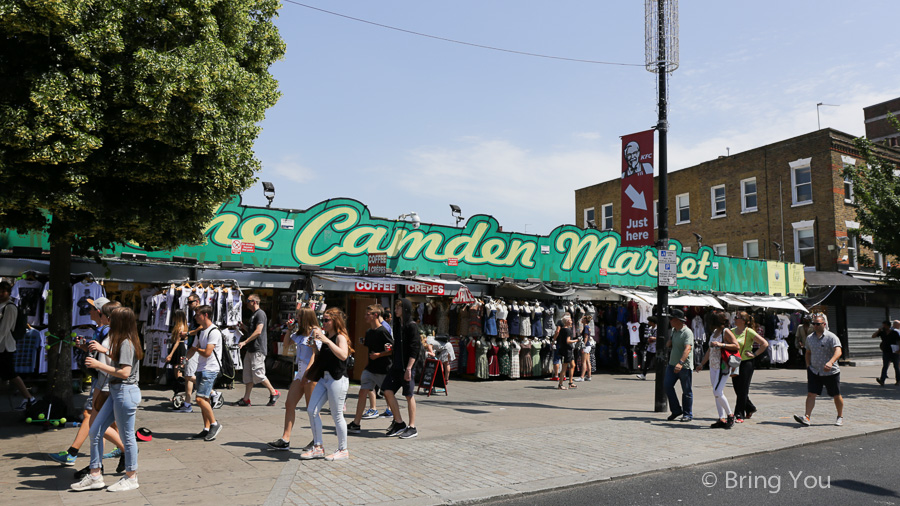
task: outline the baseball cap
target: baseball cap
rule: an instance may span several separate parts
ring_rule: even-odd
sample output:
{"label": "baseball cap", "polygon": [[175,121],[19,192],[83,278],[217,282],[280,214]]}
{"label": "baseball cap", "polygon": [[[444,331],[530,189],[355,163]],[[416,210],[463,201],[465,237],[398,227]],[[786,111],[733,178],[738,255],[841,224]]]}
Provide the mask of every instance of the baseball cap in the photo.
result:
{"label": "baseball cap", "polygon": [[153,437],[152,436],[152,431],[151,431],[145,427],[142,427],[136,430],[136,438],[140,440],[146,442],[152,441]]}
{"label": "baseball cap", "polygon": [[97,311],[101,311],[103,306],[111,301],[107,298],[102,296],[95,299],[87,299],[87,302],[93,306]]}

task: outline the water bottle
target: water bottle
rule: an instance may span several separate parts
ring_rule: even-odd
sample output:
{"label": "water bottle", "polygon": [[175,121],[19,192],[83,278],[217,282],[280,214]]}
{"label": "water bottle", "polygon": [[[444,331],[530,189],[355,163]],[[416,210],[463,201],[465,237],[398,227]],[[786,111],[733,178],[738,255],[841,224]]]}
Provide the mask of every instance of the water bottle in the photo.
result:
{"label": "water bottle", "polygon": [[65,425],[66,428],[79,427],[81,426],[81,422],[66,422]]}

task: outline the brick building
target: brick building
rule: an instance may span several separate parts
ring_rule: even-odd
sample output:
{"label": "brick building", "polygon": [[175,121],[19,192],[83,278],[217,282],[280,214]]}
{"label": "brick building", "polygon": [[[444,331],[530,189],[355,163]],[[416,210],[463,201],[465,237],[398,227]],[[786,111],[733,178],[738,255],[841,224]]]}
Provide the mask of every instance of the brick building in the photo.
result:
{"label": "brick building", "polygon": [[882,143],[889,146],[896,147],[900,146],[900,132],[890,124],[889,115],[892,115],[900,119],[900,98],[896,98],[891,100],[863,108],[864,113],[866,133],[866,137],[873,142],[878,143]]}
{"label": "brick building", "polygon": [[[831,326],[854,338],[857,354],[870,353],[874,342],[860,341],[863,328],[868,329],[867,339],[885,317],[900,318],[896,294],[880,287],[872,293],[874,286],[858,278],[877,281],[886,260],[883,255],[860,248],[853,230],[858,227],[851,183],[844,181],[842,170],[845,165],[861,163],[851,135],[832,129],[822,129],[813,132],[668,173],[669,237],[681,242],[685,249],[696,251],[701,241],[721,255],[779,260],[804,264],[809,285],[829,288],[839,286],[844,288],[832,290],[824,304]],[[576,223],[585,227],[590,220],[599,228],[620,231],[621,187],[619,178],[575,190]],[[857,313],[860,319],[848,322],[847,307],[855,304],[868,309]],[[900,162],[900,150],[885,147],[882,154]],[[654,194],[658,196],[658,179],[654,179]],[[658,202],[654,200],[654,218],[657,214]]]}

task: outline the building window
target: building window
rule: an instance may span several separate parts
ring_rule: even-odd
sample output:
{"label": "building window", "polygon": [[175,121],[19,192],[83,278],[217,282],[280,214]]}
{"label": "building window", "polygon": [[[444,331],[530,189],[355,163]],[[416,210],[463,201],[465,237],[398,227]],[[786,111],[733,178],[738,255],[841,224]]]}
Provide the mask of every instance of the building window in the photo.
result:
{"label": "building window", "polygon": [[759,249],[758,240],[749,240],[743,242],[743,254],[745,258],[759,258]]}
{"label": "building window", "polygon": [[741,191],[742,213],[753,212],[758,211],[757,202],[757,190],[756,177],[742,180],[741,183]]}
{"label": "building window", "polygon": [[601,221],[602,230],[613,230],[613,204],[609,203],[602,206],[601,210],[602,212],[602,223]]}
{"label": "building window", "polygon": [[727,244],[715,244],[714,246],[713,244],[713,249],[716,255],[721,256],[727,256]]}
{"label": "building window", "polygon": [[[853,183],[850,179],[845,177],[844,182],[844,199],[845,203],[853,204],[855,201],[853,187]],[[843,155],[841,156],[845,169],[848,165],[851,166],[855,166],[856,161],[854,158]]]}
{"label": "building window", "polygon": [[847,257],[849,269],[854,270],[858,270],[858,247],[857,238],[855,233],[851,232],[848,236],[847,247],[848,252]]}
{"label": "building window", "polygon": [[690,223],[690,208],[689,193],[676,195],[676,225]]}
{"label": "building window", "polygon": [[799,205],[812,203],[811,165],[810,167],[811,157],[804,159],[800,159],[790,163],[791,168],[792,188],[792,205]]}
{"label": "building window", "polygon": [[726,208],[725,185],[719,185],[710,188],[711,195],[711,217],[713,218],[724,217],[726,213]]}
{"label": "building window", "polygon": [[658,200],[654,200],[653,205],[653,227],[654,229],[658,229]]}
{"label": "building window", "polygon": [[813,226],[811,221],[809,222],[802,222],[794,224],[794,251],[795,262],[804,264],[807,267],[815,267],[815,242]]}
{"label": "building window", "polygon": [[584,219],[583,228],[586,229],[596,225],[595,220],[595,211],[593,207],[584,210]]}

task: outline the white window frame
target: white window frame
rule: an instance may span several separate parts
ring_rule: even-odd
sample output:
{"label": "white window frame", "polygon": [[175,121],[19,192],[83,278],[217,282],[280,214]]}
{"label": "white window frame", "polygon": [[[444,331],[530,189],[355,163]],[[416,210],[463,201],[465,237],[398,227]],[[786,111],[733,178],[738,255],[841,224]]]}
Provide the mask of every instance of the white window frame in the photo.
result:
{"label": "white window frame", "polygon": [[655,230],[658,229],[658,203],[659,203],[658,199],[653,201],[653,227]]}
{"label": "white window frame", "polygon": [[848,231],[847,244],[848,270],[859,270],[858,241],[855,233],[848,233],[851,231]]}
{"label": "white window frame", "polygon": [[[717,219],[721,218],[726,217],[727,207],[727,203],[724,184],[720,184],[710,188],[711,208],[711,219]],[[722,196],[721,201],[723,204],[723,208],[721,212],[718,212],[716,203],[717,205],[716,190],[722,189]]]}
{"label": "white window frame", "polygon": [[[743,241],[743,254],[744,258],[759,258],[759,241],[755,239],[756,240],[749,240]],[[756,244],[756,256],[750,256],[749,248],[751,244]]]}
{"label": "white window frame", "polygon": [[[758,212],[758,185],[756,181],[756,176],[751,178],[747,178],[740,181],[741,187],[741,199],[742,213]],[[747,206],[747,197],[751,195],[755,196],[756,201],[756,205],[752,207]],[[756,189],[753,193],[748,193],[746,190],[746,184],[752,182]]]}
{"label": "white window frame", "polygon": [[804,265],[805,270],[816,270],[817,253],[815,245],[815,230],[814,228],[815,220],[805,220],[792,223],[794,248],[794,259],[795,263],[802,263],[801,258],[799,244],[799,233],[808,230],[812,232],[813,236],[813,266],[808,266]]}
{"label": "white window frame", "polygon": [[714,244],[712,247],[714,251],[717,256],[727,256],[727,243],[722,243],[720,244]]}
{"label": "white window frame", "polygon": [[[598,228],[601,230],[613,230],[614,228],[613,203],[608,203],[601,206],[601,223]],[[607,227],[607,221],[609,221],[609,225]],[[608,209],[609,213],[607,216],[607,210]]]}
{"label": "white window frame", "polygon": [[[845,177],[844,180],[844,202],[850,204],[855,204],[854,192],[853,187],[853,182]],[[844,166],[850,165],[855,166],[856,164],[856,159],[845,155],[841,155],[842,162]]]}
{"label": "white window frame", "polygon": [[[800,159],[790,162],[791,174],[792,207],[808,205],[813,203],[812,189],[811,164],[811,157],[809,158]],[[796,178],[797,172],[804,169],[809,170],[810,174],[809,183],[805,183],[810,185],[810,200],[798,201],[797,182]]]}
{"label": "white window frame", "polygon": [[[675,200],[676,216],[676,220],[675,225],[688,224],[690,223],[690,198],[689,193],[685,193],[676,195]],[[683,221],[681,219],[681,209],[682,211],[681,200],[683,196],[686,201],[686,206],[683,207],[687,209],[688,219]]]}
{"label": "white window frame", "polygon": [[[583,228],[586,229],[590,228],[589,221],[594,221],[596,226],[596,215],[594,206],[589,208],[584,209],[583,214]],[[589,212],[594,215],[593,219],[589,218],[588,215]]]}

